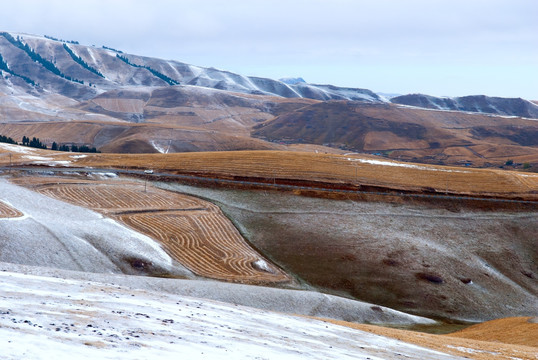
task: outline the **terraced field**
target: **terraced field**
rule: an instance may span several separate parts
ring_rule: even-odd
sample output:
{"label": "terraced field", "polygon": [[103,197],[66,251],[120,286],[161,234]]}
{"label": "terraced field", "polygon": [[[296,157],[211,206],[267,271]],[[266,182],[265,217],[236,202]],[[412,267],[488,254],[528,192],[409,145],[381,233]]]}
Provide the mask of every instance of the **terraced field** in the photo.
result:
{"label": "terraced field", "polygon": [[198,275],[210,278],[243,283],[277,283],[290,281],[289,276],[265,259],[247,243],[229,220],[225,217],[217,206],[197,198],[144,186],[138,183],[130,183],[115,181],[78,181],[53,178],[60,181],[53,181],[49,178],[20,178],[14,182],[30,187],[47,196],[92,209],[124,223],[139,232],[145,234],[159,242],[169,255]]}
{"label": "terraced field", "polygon": [[0,219],[5,218],[13,218],[22,217],[23,213],[0,200]]}

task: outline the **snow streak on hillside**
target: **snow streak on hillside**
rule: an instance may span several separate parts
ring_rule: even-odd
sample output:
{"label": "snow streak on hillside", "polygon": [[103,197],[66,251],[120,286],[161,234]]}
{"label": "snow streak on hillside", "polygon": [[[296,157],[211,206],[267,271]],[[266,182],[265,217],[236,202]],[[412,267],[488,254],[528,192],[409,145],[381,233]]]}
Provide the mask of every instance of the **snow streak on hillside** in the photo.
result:
{"label": "snow streak on hillside", "polygon": [[158,359],[166,357],[200,359],[398,359],[404,358],[425,359],[455,359],[459,358],[392,339],[319,321],[193,298],[153,293],[91,282],[41,277],[8,272],[0,272],[0,347],[3,359],[75,359],[79,358],[120,359]]}

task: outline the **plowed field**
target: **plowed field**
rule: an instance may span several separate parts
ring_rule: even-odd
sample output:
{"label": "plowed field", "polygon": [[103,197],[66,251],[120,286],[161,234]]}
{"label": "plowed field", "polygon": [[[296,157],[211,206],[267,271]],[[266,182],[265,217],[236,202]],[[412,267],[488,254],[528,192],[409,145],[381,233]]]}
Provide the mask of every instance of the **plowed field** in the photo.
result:
{"label": "plowed field", "polygon": [[0,218],[13,218],[22,217],[23,213],[16,209],[3,202],[0,199]]}
{"label": "plowed field", "polygon": [[286,282],[290,280],[287,275],[264,258],[247,243],[229,220],[225,217],[217,206],[194,197],[156,189],[152,187],[146,188],[142,184],[113,181],[109,182],[77,181],[55,178],[54,182],[49,178],[19,178],[16,182],[33,188],[44,195],[92,209],[124,223],[139,232],[147,235],[160,243],[169,255],[200,276],[229,281],[248,283],[265,283]]}

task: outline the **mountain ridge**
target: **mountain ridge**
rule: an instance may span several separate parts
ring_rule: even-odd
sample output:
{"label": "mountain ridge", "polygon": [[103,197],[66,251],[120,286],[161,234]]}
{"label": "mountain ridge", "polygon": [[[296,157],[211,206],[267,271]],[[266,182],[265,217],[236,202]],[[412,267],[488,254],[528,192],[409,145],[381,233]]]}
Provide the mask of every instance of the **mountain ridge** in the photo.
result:
{"label": "mountain ridge", "polygon": [[391,98],[390,102],[402,105],[414,106],[427,109],[443,110],[482,113],[504,116],[514,116],[526,118],[538,118],[538,106],[531,101],[520,98],[491,97],[484,95],[473,95],[458,97],[438,97],[422,94],[408,94]]}
{"label": "mountain ridge", "polygon": [[[36,78],[43,79],[43,81],[36,81],[43,89],[56,91],[63,95],[80,100],[86,100],[99,93],[116,87],[133,86],[193,85],[250,94],[270,95],[291,98],[307,98],[319,100],[359,100],[375,102],[382,101],[380,97],[370,90],[355,88],[342,88],[330,85],[318,85],[301,82],[290,84],[276,80],[261,77],[245,76],[226,71],[192,65],[173,60],[165,60],[144,56],[129,54],[107,47],[100,48],[82,45],[75,41],[68,42],[55,39],[49,36],[41,36],[18,33],[0,32],[0,53],[8,64],[12,64],[11,70],[32,80]],[[28,66],[28,58],[31,50],[42,59],[41,63]],[[22,47],[29,49],[24,55]],[[51,72],[61,79],[51,77]],[[46,63],[50,69],[42,69]]]}
{"label": "mountain ridge", "polygon": [[[444,98],[421,94],[412,94],[389,96],[363,88],[343,87],[327,84],[308,84],[302,77],[290,77],[277,80],[256,76],[246,76],[211,67],[207,68],[189,64],[174,60],[165,60],[152,57],[131,54],[106,46],[101,47],[82,45],[77,41],[66,41],[46,35],[42,36],[15,32],[0,32],[0,56],[6,61],[13,76],[19,76],[32,86],[31,82],[37,83],[46,90],[53,91],[77,100],[86,100],[103,92],[114,88],[130,86],[145,86],[192,85],[248,94],[277,96],[288,98],[306,98],[324,101],[337,100],[350,100],[377,103],[388,102],[430,109],[485,113],[507,116],[538,118],[538,106],[531,101],[519,98],[506,98],[477,95]],[[41,65],[47,64],[63,81],[53,78],[37,65],[30,66],[24,55],[11,49],[17,44],[6,44],[10,37],[19,42],[20,48],[25,46],[43,60]]]}

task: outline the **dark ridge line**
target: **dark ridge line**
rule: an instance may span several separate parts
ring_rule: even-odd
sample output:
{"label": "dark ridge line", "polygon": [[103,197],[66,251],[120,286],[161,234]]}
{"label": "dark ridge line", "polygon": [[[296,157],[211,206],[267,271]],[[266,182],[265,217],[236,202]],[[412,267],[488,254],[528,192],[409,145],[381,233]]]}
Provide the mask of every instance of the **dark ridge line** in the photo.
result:
{"label": "dark ridge line", "polygon": [[111,212],[111,214],[116,215],[129,215],[133,214],[154,213],[159,213],[178,212],[199,211],[209,211],[209,209],[207,208],[188,208],[186,209],[149,209],[135,210],[131,210],[115,212]]}
{"label": "dark ridge line", "polygon": [[123,55],[116,54],[116,57],[124,62],[129,65],[136,68],[142,68],[148,70],[153,75],[158,78],[164,81],[170,85],[172,86],[181,84],[177,81],[159,72],[148,66],[144,65],[138,65],[131,62],[129,60],[126,56],[121,56]]}
{"label": "dark ridge line", "polygon": [[77,55],[70,49],[68,45],[64,43],[63,47],[73,60],[87,70],[91,72],[100,77],[105,78],[103,74],[101,73],[96,69],[87,64],[81,57]]}
{"label": "dark ridge line", "polygon": [[0,53],[0,70],[4,71],[14,76],[22,78],[25,81],[31,85],[35,86],[39,86],[34,81],[27,77],[16,73],[10,69],[7,63]]}
{"label": "dark ridge line", "polygon": [[47,70],[58,76],[67,80],[75,83],[84,84],[82,80],[75,79],[62,73],[53,63],[45,59],[37,52],[30,48],[28,44],[24,43],[19,39],[13,38],[9,33],[5,32],[0,32],[0,36],[1,35],[8,40],[11,44],[20,49],[24,51],[31,59],[40,64]]}

